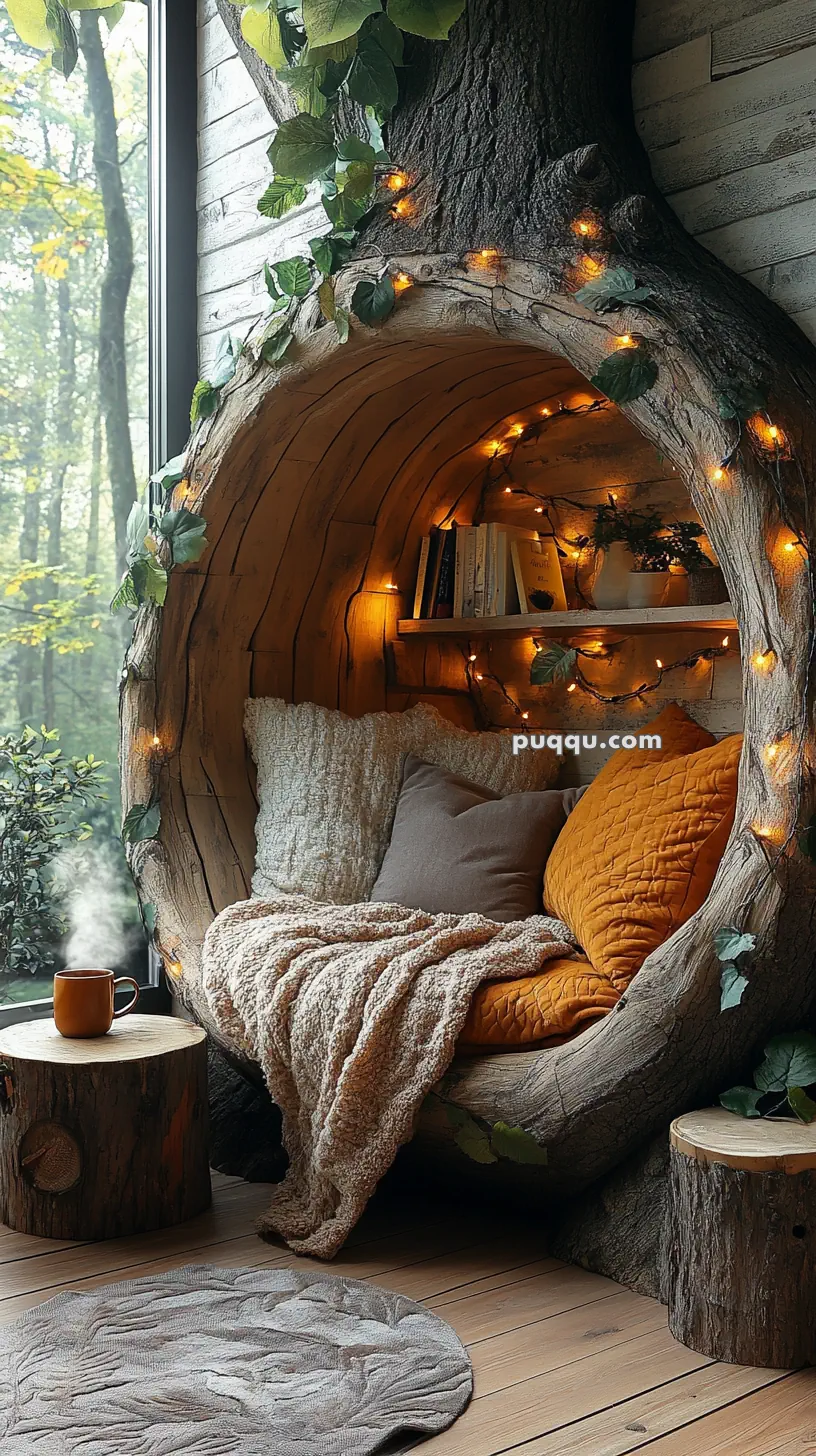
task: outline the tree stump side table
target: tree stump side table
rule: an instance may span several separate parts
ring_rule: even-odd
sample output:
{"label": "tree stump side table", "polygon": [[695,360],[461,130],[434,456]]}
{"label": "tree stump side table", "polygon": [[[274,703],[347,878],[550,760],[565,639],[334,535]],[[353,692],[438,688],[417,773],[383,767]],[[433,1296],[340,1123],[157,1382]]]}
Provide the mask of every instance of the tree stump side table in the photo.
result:
{"label": "tree stump side table", "polygon": [[0,1031],[0,1220],[19,1232],[61,1239],[106,1239],[176,1224],[203,1211],[210,1203],[206,1037],[201,1028],[176,1018],[132,1014],[115,1023],[107,1036],[85,1039],[63,1039],[50,1020],[18,1023]]}
{"label": "tree stump side table", "polygon": [[694,1350],[721,1361],[752,1366],[789,1369],[816,1364],[816,1128],[791,1121],[743,1119],[718,1107],[682,1116],[671,1125],[668,1223],[669,1327],[677,1339]]}

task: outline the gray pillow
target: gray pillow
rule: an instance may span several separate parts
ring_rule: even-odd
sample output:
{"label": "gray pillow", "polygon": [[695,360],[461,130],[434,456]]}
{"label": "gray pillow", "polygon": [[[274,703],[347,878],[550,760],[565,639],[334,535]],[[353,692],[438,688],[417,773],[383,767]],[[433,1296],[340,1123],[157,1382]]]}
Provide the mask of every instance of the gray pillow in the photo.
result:
{"label": "gray pillow", "polygon": [[372,901],[389,902],[430,912],[478,913],[502,923],[542,913],[542,884],[545,865],[556,838],[581,792],[575,789],[521,792],[502,796],[410,754],[406,758],[389,847],[370,897]]}

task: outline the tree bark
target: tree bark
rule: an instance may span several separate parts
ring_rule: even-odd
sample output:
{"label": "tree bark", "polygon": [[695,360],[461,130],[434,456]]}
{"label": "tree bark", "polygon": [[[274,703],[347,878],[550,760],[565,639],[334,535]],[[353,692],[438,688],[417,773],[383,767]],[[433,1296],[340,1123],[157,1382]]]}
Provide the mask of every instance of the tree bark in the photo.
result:
{"label": "tree bark", "polygon": [[106,65],[97,12],[83,10],[79,19],[79,44],[85,60],[88,96],[94,124],[94,164],[102,197],[108,256],[100,291],[99,334],[99,376],[100,398],[105,423],[108,469],[111,487],[118,568],[124,569],[127,518],[137,495],[130,428],[126,349],[126,309],[134,268],[132,235],[122,181],[113,93]]}
{"label": "tree bark", "polygon": [[[60,566],[62,558],[62,526],[64,487],[68,469],[73,460],[76,377],[76,325],[73,317],[70,285],[66,279],[59,279],[57,287],[58,324],[58,379],[55,415],[55,433],[56,461],[52,472],[51,487],[47,510],[47,528],[46,565],[53,567]],[[43,652],[42,675],[44,721],[52,728],[56,720],[54,677],[54,648],[46,641]],[[58,578],[52,577],[45,582],[53,600],[59,597]]]}
{"label": "tree bark", "polygon": [[[32,395],[24,460],[25,478],[22,520],[19,541],[19,558],[22,565],[36,562],[39,556],[42,506],[41,495],[47,411],[45,385],[43,381]],[[21,643],[16,649],[15,658],[18,714],[21,724],[31,724],[36,716],[35,696],[41,654],[36,646]],[[42,358],[47,356],[47,290],[44,276],[35,269],[32,281],[35,323]],[[34,620],[34,606],[40,595],[38,582],[24,584],[20,596],[30,621]]]}
{"label": "tree bark", "polygon": [[99,546],[99,522],[102,473],[102,417],[97,413],[94,419],[92,438],[91,461],[89,480],[88,524],[86,541],[85,574],[89,576],[94,575],[97,570]]}

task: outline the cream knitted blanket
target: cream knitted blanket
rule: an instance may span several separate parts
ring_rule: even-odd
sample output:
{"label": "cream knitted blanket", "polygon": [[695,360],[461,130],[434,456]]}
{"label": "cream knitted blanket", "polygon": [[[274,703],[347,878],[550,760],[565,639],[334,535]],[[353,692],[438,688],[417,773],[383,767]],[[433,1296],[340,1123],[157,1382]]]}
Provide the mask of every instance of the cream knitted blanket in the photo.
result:
{"label": "cream knitted blanket", "polygon": [[203,949],[202,986],[216,1021],[229,1040],[261,1065],[271,1096],[281,1109],[289,1169],[258,1229],[261,1234],[279,1233],[294,1250],[328,1259],[337,1252],[403,1143],[409,1141],[422,1100],[448,1067],[473,994],[481,981],[535,974],[548,958],[570,953],[576,947],[565,925],[541,916],[503,926],[478,915],[430,914],[386,903],[326,906],[297,895],[238,903],[222,912],[211,925]]}

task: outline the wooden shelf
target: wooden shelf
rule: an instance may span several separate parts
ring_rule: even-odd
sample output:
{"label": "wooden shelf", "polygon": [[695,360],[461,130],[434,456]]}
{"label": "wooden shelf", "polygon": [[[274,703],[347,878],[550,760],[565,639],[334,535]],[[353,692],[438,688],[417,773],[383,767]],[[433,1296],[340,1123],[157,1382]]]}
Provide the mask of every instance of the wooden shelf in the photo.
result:
{"label": "wooden shelf", "polygon": [[556,636],[596,635],[613,631],[636,633],[651,631],[682,631],[697,628],[727,632],[736,630],[737,625],[730,602],[715,605],[621,609],[612,611],[580,610],[461,619],[401,619],[398,624],[399,635],[458,636],[527,636],[533,634]]}

